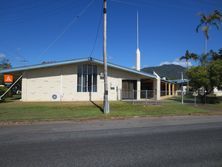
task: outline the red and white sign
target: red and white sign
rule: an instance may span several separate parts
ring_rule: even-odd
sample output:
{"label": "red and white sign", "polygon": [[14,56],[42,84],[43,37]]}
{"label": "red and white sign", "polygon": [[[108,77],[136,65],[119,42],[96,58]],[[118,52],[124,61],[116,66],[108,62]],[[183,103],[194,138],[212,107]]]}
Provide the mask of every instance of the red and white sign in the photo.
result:
{"label": "red and white sign", "polygon": [[13,81],[13,75],[9,74],[5,74],[4,77],[4,83],[12,83]]}

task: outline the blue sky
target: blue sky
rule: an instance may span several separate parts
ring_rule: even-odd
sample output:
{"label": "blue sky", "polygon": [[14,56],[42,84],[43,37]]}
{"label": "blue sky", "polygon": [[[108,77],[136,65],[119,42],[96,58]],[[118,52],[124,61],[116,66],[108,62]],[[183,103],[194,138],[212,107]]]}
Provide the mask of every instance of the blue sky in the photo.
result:
{"label": "blue sky", "polygon": [[[99,24],[101,19],[102,11],[102,0],[97,0],[93,1],[91,6],[77,19],[75,18],[92,0],[38,0],[15,0],[11,1],[5,0],[0,0],[0,57],[5,56],[10,60],[13,66],[20,66],[40,63],[44,61],[58,61],[91,56],[102,60],[102,24]],[[136,41],[136,12],[139,11],[140,25],[140,39],[141,61],[142,67],[147,66],[154,66],[166,62],[177,62],[178,57],[184,54],[187,49],[196,53],[202,53],[204,48],[204,38],[202,33],[196,33],[195,29],[199,21],[198,13],[203,12],[208,13],[216,9],[222,9],[222,0],[158,0],[108,0],[108,58],[110,62],[130,67],[133,67],[135,63]],[[209,49],[217,50],[222,47],[222,30],[218,31],[213,27],[210,31]],[[98,39],[96,40],[98,30]]]}

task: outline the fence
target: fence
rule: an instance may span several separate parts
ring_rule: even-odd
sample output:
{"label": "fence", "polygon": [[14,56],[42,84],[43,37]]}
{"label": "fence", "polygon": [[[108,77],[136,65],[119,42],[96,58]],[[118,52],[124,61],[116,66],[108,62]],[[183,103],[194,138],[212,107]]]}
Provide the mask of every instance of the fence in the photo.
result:
{"label": "fence", "polygon": [[143,99],[154,99],[155,95],[156,95],[154,90],[142,90],[138,91],[136,90],[126,91],[122,90],[119,92],[121,92],[120,94],[121,100],[128,100]]}
{"label": "fence", "polygon": [[177,91],[161,91],[160,96],[175,96],[173,95],[177,96],[178,95]]}
{"label": "fence", "polygon": [[[139,100],[148,99],[152,99],[154,100],[157,94],[156,95],[156,90],[141,90],[138,92],[137,90],[133,90],[129,91],[120,90],[121,93],[120,94],[121,100],[128,100],[132,99],[130,100],[141,99]],[[162,98],[171,96],[175,96],[179,95],[177,91],[162,91],[161,90],[160,95]],[[140,97],[137,97],[138,96]]]}
{"label": "fence", "polygon": [[[218,103],[219,99],[218,97],[217,97],[213,95],[201,95],[199,92],[197,96],[193,96],[197,93],[192,91],[187,92],[183,92],[180,90],[176,90],[178,91],[161,91],[160,93],[161,99],[163,99],[171,97],[170,99],[176,101],[187,104],[194,104],[213,103]],[[120,90],[119,94],[120,100],[132,101],[134,103],[145,102],[148,104],[149,102],[152,103],[154,102],[155,104],[157,103],[156,96],[157,95],[155,90],[139,90],[141,91],[134,90],[128,91]],[[220,97],[221,100],[222,98],[222,97]]]}
{"label": "fence", "polygon": [[187,92],[185,90],[182,94],[182,91],[179,91],[177,92],[178,96],[174,99],[177,100],[179,102],[187,104],[208,104],[206,103],[211,104],[218,103],[220,102],[222,97],[217,97],[213,94],[208,94],[208,95],[204,93],[191,91]]}

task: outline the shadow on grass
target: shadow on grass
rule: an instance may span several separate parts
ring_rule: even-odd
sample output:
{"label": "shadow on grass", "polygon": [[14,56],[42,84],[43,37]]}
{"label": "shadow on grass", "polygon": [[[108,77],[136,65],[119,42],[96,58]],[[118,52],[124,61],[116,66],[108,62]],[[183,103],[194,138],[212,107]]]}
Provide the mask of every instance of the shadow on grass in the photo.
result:
{"label": "shadow on grass", "polygon": [[104,113],[103,108],[99,105],[95,103],[95,102],[91,100],[90,102],[95,106],[103,113]]}
{"label": "shadow on grass", "polygon": [[21,99],[21,95],[20,94],[16,94],[14,95],[8,96],[4,96],[1,100],[0,102],[13,102]]}
{"label": "shadow on grass", "polygon": [[15,101],[16,100],[10,99],[2,99],[1,98],[0,103],[11,103]]}
{"label": "shadow on grass", "polygon": [[22,98],[18,96],[13,96],[11,97],[4,98],[0,100],[0,103],[9,103],[13,102],[18,101]]}

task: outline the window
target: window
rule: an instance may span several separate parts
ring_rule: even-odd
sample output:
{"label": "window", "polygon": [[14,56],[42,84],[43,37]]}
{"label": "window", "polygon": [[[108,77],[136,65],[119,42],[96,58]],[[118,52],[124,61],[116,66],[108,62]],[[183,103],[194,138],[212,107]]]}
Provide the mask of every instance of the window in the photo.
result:
{"label": "window", "polygon": [[77,79],[77,92],[82,92],[82,84],[81,86],[82,81],[82,77],[81,73],[82,75],[82,70],[81,66],[78,66]]}
{"label": "window", "polygon": [[77,92],[97,92],[97,67],[96,65],[84,64],[82,65],[78,65],[77,72]]}
{"label": "window", "polygon": [[93,71],[93,75],[92,73],[93,79],[92,81],[94,82],[92,82],[93,84],[92,83],[93,87],[93,91],[96,92],[97,92],[97,66],[94,66]]}

